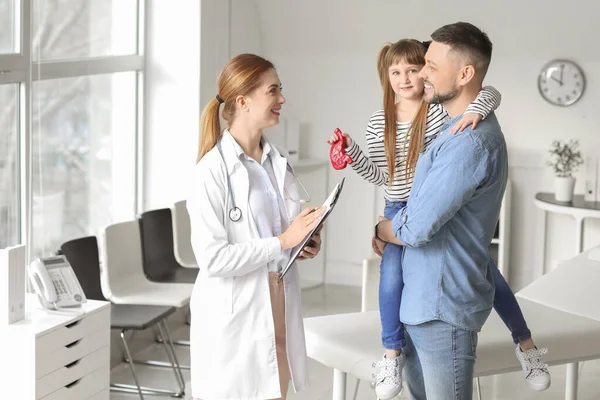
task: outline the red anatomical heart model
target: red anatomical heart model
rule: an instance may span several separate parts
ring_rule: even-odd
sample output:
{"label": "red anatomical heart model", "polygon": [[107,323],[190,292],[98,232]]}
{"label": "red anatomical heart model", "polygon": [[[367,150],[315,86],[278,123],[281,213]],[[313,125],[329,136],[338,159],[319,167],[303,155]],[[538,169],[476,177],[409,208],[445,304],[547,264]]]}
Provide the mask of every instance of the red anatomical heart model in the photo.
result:
{"label": "red anatomical heart model", "polygon": [[347,165],[353,161],[351,157],[345,153],[345,140],[340,129],[336,128],[334,132],[336,139],[331,146],[330,151],[330,158],[332,165],[334,169],[339,170],[344,169]]}

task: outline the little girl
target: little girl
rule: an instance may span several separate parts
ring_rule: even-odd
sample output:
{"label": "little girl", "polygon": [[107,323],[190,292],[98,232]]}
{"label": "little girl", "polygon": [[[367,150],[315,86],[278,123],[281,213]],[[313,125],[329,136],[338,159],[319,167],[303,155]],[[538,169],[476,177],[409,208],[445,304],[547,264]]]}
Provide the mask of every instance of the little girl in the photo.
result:
{"label": "little girl", "polygon": [[[353,161],[349,164],[363,178],[379,186],[386,185],[384,217],[391,220],[407,202],[412,186],[414,172],[418,157],[435,139],[448,116],[441,104],[428,104],[422,100],[424,85],[418,74],[425,63],[425,54],[429,43],[410,39],[403,39],[382,49],[378,58],[378,71],[384,94],[384,109],[375,112],[368,122],[366,136],[369,156],[367,157],[349,135],[344,132],[345,150]],[[389,243],[384,248],[380,269],[379,305],[382,328],[382,342],[385,352],[383,359],[374,364],[380,371],[374,376],[376,396],[381,400],[391,399],[402,391],[401,374],[405,359],[402,349],[405,345],[404,329],[399,317],[400,306],[403,284],[401,260],[404,247]],[[526,375],[525,379],[533,390],[546,390],[550,384],[550,373],[540,357],[548,350],[536,348],[519,306],[512,291],[492,260],[490,258],[495,282],[495,293],[494,308],[510,330],[516,347],[516,354]],[[454,128],[453,134],[472,124],[474,130],[478,122],[499,107],[501,95],[492,87],[484,87]],[[335,137],[327,142],[333,144]]]}

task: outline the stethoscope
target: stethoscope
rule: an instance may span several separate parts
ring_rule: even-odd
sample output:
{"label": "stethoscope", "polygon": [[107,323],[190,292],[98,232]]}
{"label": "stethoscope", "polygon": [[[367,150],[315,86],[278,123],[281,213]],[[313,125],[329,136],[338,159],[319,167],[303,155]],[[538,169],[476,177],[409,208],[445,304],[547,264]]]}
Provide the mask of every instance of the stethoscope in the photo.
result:
{"label": "stethoscope", "polygon": [[[236,222],[240,221],[242,216],[242,212],[240,208],[236,206],[229,174],[227,168],[223,154],[220,139],[217,143],[217,147],[225,166],[227,179],[227,184],[228,188],[229,196],[231,200],[231,207],[228,214],[229,218],[232,222]],[[311,200],[309,195],[306,189],[302,183],[298,178],[293,170],[289,164],[287,164],[287,170],[291,173],[306,195],[306,197],[302,199],[293,199],[284,187],[286,193],[291,200],[302,204],[309,203]]]}

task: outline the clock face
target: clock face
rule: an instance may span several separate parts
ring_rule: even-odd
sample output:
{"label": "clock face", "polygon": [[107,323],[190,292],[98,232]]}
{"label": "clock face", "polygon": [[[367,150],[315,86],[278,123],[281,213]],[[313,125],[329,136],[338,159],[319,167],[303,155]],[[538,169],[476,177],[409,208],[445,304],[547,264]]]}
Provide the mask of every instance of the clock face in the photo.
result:
{"label": "clock face", "polygon": [[554,60],[543,67],[538,78],[538,86],[540,93],[545,100],[554,105],[563,106],[568,106],[574,104],[582,96],[585,89],[585,78],[583,72],[579,66],[573,62],[566,60]]}

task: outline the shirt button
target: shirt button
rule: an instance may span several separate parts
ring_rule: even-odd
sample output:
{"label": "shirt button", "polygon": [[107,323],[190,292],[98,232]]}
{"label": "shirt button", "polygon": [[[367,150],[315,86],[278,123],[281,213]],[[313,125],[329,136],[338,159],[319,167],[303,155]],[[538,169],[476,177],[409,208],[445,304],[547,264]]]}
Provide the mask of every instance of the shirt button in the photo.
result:
{"label": "shirt button", "polygon": [[403,222],[406,222],[407,221],[407,217],[405,214],[403,217]]}

